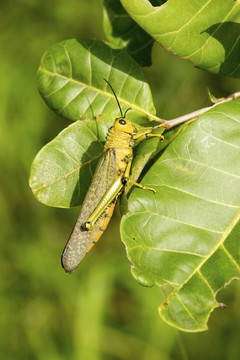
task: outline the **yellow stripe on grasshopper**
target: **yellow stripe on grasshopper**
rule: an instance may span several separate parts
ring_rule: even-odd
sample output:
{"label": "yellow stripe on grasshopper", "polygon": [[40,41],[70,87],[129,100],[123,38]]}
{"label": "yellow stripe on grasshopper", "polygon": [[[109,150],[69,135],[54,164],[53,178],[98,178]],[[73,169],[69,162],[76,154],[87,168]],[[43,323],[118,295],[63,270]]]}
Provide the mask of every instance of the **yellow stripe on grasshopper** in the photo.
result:
{"label": "yellow stripe on grasshopper", "polygon": [[106,192],[102,198],[92,214],[88,219],[82,226],[83,230],[90,230],[92,227],[94,225],[101,215],[109,205],[110,204],[117,198],[121,191],[123,187],[123,181],[122,177],[118,177],[112,184]]}

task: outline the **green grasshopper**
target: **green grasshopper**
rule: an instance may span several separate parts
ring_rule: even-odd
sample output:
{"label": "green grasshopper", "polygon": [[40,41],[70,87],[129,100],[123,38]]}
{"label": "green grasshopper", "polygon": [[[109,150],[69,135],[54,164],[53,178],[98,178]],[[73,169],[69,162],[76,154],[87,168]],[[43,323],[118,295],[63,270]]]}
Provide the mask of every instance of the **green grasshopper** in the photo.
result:
{"label": "green grasshopper", "polygon": [[[114,125],[108,130],[107,138],[102,155],[99,161],[79,214],[78,218],[68,241],[63,251],[62,258],[62,265],[66,272],[71,273],[75,270],[84,257],[99,239],[106,228],[112,216],[115,205],[118,197],[122,192],[126,183],[128,182],[143,189],[146,189],[155,192],[155,189],[144,186],[129,180],[130,171],[133,157],[134,136],[137,134],[137,130],[133,123],[125,118],[126,114],[129,109],[123,114],[117,97],[111,85],[105,80],[109,85],[117,101],[121,113],[121,117],[115,119]],[[162,135],[155,134],[149,136],[156,136],[162,139]],[[139,142],[147,137],[144,136],[136,141]]]}

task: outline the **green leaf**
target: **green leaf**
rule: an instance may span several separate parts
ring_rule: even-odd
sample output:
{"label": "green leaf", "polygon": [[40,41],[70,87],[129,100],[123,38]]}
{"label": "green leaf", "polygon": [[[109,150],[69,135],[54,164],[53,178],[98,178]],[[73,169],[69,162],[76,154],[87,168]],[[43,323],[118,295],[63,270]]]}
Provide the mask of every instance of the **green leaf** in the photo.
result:
{"label": "green leaf", "polygon": [[41,202],[49,206],[62,207],[67,207],[79,205],[82,203],[98,161],[103,151],[103,142],[108,129],[113,122],[113,117],[109,118],[100,118],[96,121],[84,120],[86,121],[77,121],[64,130],[54,139],[40,150],[33,162],[30,177],[30,186],[36,198]]}
{"label": "green leaf", "polygon": [[240,44],[239,40],[240,26],[239,22],[240,10],[240,6],[239,1],[227,0],[222,1],[216,0],[205,0],[192,2],[192,0],[175,0],[167,1],[163,6],[152,6],[153,1],[144,0],[140,1],[136,0],[120,0],[123,6],[133,19],[137,23],[156,40],[172,52],[180,56],[190,60],[198,67],[212,72],[234,77],[240,77],[239,57],[240,55]]}
{"label": "green leaf", "polygon": [[240,99],[233,102],[222,104],[209,111],[182,131],[168,147],[164,153],[154,164],[143,179],[142,183],[157,190],[157,194],[139,189],[134,190],[129,199],[129,211],[123,218],[121,225],[121,235],[126,246],[129,259],[132,263],[134,277],[143,284],[151,286],[155,283],[160,286],[167,284],[172,286],[172,291],[164,304],[159,307],[161,317],[170,324],[182,330],[189,331],[201,331],[207,329],[207,321],[212,310],[219,305],[216,299],[216,293],[233,279],[240,277],[240,248],[239,244],[240,214]]}
{"label": "green leaf", "polygon": [[[166,149],[170,142],[173,141],[176,136],[178,136],[181,131],[189,124],[184,123],[176,127],[172,128],[168,131],[164,133],[164,139],[163,143],[158,137],[150,137],[144,141],[143,141],[137,146],[136,151],[134,148],[134,156],[131,168],[131,180],[135,181],[139,181],[144,174],[148,171],[152,164]],[[163,134],[164,130],[163,126],[157,129],[152,131],[151,134]],[[128,194],[132,188],[131,184],[127,184],[124,191]],[[139,128],[139,133],[141,130]],[[124,211],[121,212],[124,213]]]}
{"label": "green leaf", "polygon": [[110,44],[109,45],[115,48],[123,49],[127,51],[141,66],[151,65],[151,52],[154,41],[142,28],[138,26],[128,14],[122,6],[119,0],[104,0],[104,6],[103,21],[104,31]]}
{"label": "green leaf", "polygon": [[146,123],[146,118],[150,119],[154,118],[155,111],[149,86],[146,82],[140,66],[124,51],[120,50],[114,50],[101,41],[84,39],[80,40],[73,39],[61,42],[53,46],[43,55],[38,72],[38,85],[40,93],[47,104],[57,113],[73,121],[86,118],[94,119],[99,114],[120,116],[118,107],[112,91],[104,79],[108,80],[115,91],[121,105],[123,113],[127,108],[131,107],[132,111],[128,113],[128,118],[137,123],[142,124]]}
{"label": "green leaf", "polygon": [[[116,100],[110,88],[103,78],[110,82],[116,92],[123,112],[129,107],[133,110],[128,112],[128,118],[136,123],[149,124],[147,117],[154,118],[155,109],[152,100],[150,89],[138,64],[128,55],[124,51],[112,49],[102,42],[91,40],[68,40],[55,45],[43,56],[38,73],[38,79],[39,89],[47,104],[57,112],[72,120],[88,116],[95,121],[86,121],[82,124],[78,122],[63,131],[40,151],[33,162],[30,179],[30,185],[34,194],[39,201],[49,206],[68,207],[81,204],[89,184],[97,162],[102,152],[103,146],[100,142],[104,141],[109,127],[113,124],[114,118],[120,116]],[[103,116],[96,116],[103,112]]]}

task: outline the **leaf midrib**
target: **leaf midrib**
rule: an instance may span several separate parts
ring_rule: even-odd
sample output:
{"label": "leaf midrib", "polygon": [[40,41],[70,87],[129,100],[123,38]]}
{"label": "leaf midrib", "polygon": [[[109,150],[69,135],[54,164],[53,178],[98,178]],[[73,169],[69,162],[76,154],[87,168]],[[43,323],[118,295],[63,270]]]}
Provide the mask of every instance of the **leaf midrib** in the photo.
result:
{"label": "leaf midrib", "polygon": [[[98,88],[96,88],[88,84],[83,83],[72,78],[69,78],[65,76],[58,73],[49,71],[42,67],[39,67],[39,71],[38,72],[42,71],[42,72],[52,76],[56,76],[68,81],[74,83],[92,90],[105,96],[110,98],[115,99],[114,95],[113,95]],[[161,122],[160,118],[137,106],[119,97],[118,98],[119,102],[123,103],[124,104],[128,107],[130,107],[137,111],[142,113],[147,117],[156,121]]]}
{"label": "leaf midrib", "polygon": [[223,235],[219,242],[217,244],[210,252],[206,257],[196,268],[182,284],[178,287],[177,291],[179,292],[184,285],[196,274],[201,268],[211,257],[223,244],[226,239],[231,232],[235,225],[236,225],[240,218],[240,209],[239,211],[231,223],[230,223],[225,232],[223,232]]}

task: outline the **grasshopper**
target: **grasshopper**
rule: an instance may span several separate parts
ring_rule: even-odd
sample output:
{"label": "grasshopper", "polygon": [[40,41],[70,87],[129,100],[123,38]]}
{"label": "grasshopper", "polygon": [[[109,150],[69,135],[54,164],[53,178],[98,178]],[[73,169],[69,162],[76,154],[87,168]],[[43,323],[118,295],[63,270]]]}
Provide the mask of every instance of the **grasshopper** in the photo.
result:
{"label": "grasshopper", "polygon": [[[112,216],[117,199],[122,192],[126,183],[128,182],[138,187],[156,192],[155,189],[147,187],[132,181],[129,178],[133,155],[134,137],[137,133],[137,129],[133,123],[125,118],[126,114],[129,109],[123,114],[119,102],[111,85],[105,80],[111,88],[119,106],[121,117],[115,119],[114,125],[108,131],[107,137],[102,156],[99,161],[88,190],[75,225],[68,241],[63,251],[62,258],[62,265],[67,273],[72,273],[77,267],[85,256],[99,239],[106,228]],[[162,135],[150,135],[162,138]],[[141,138],[136,141],[139,142],[144,139]]]}

